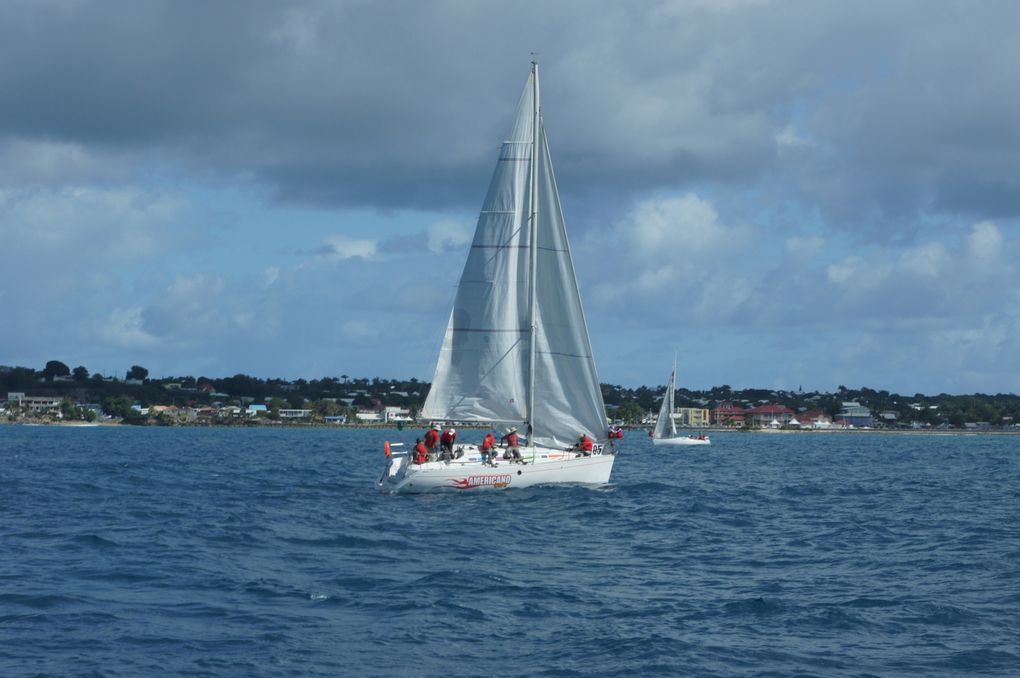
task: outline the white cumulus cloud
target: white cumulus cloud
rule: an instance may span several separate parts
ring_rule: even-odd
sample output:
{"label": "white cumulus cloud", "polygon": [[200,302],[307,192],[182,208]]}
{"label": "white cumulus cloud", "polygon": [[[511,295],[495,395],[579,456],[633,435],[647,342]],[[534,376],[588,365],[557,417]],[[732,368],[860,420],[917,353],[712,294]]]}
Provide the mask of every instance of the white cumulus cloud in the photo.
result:
{"label": "white cumulus cloud", "polygon": [[471,241],[472,233],[471,227],[461,222],[449,219],[444,219],[429,226],[428,233],[428,247],[431,252],[442,253],[462,247]]}
{"label": "white cumulus cloud", "polygon": [[315,259],[321,261],[333,264],[350,259],[359,258],[367,260],[375,259],[378,255],[378,241],[371,239],[354,239],[342,234],[337,234],[327,238],[324,244],[317,253]]}

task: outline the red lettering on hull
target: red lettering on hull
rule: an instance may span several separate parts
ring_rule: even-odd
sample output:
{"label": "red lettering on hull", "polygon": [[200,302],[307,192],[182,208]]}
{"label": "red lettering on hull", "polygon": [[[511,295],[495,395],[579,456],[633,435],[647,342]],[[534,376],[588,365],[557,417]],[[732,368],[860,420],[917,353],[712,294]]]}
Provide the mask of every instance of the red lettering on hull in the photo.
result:
{"label": "red lettering on hull", "polygon": [[485,475],[474,475],[461,479],[449,479],[449,488],[461,490],[490,486],[496,489],[501,489],[509,486],[512,481],[512,474],[487,474]]}

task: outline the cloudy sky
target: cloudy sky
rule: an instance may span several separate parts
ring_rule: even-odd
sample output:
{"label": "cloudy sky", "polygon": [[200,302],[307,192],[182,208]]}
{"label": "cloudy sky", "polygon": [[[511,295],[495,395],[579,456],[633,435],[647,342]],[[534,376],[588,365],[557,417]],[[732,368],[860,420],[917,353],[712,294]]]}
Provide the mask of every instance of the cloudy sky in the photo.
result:
{"label": "cloudy sky", "polygon": [[544,113],[600,377],[625,386],[662,384],[678,351],[681,385],[823,389],[864,386],[906,393],[1020,392],[1020,2],[916,1],[853,3],[750,0],[550,1],[99,2],[7,0],[0,9],[0,362],[40,368],[50,358],[111,375],[141,363],[154,375],[430,378],[475,219],[534,52],[540,53]]}

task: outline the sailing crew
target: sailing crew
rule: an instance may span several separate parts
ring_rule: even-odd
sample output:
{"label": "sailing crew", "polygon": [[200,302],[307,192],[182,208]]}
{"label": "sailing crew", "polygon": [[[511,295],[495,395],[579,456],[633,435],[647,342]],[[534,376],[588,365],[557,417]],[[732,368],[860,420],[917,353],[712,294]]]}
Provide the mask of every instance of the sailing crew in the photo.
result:
{"label": "sailing crew", "polygon": [[495,455],[495,440],[494,435],[491,431],[486,434],[480,449],[483,463],[491,463]]}
{"label": "sailing crew", "polygon": [[435,461],[436,459],[439,442],[440,434],[439,435],[440,428],[438,424],[434,425],[425,433],[424,444],[427,450],[428,458],[429,461]]}
{"label": "sailing crew", "polygon": [[456,438],[456,433],[455,429],[451,427],[443,431],[440,437],[441,450],[440,459],[447,459],[452,460],[454,457],[453,452],[453,448]]}
{"label": "sailing crew", "polygon": [[517,463],[522,463],[523,461],[518,448],[518,435],[516,427],[511,427],[505,435],[501,439],[501,444],[505,444],[506,448],[504,455],[505,459],[512,460]]}
{"label": "sailing crew", "polygon": [[590,456],[593,449],[593,443],[590,437],[582,433],[577,444],[572,449],[581,455],[586,456]]}
{"label": "sailing crew", "polygon": [[426,462],[427,458],[427,453],[425,445],[423,443],[421,438],[417,438],[414,450],[414,456],[413,460],[415,464],[422,464]]}

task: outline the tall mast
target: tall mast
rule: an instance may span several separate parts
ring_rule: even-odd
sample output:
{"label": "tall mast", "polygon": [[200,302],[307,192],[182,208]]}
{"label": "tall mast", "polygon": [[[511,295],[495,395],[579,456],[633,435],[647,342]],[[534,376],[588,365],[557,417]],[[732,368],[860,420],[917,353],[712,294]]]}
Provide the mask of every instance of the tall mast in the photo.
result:
{"label": "tall mast", "polygon": [[669,417],[672,435],[676,437],[676,428],[674,416],[675,406],[675,380],[677,357],[675,353],[671,378],[671,382],[669,392]]}
{"label": "tall mast", "polygon": [[537,255],[537,188],[538,138],[540,119],[538,68],[537,59],[532,59],[533,110],[533,124],[530,172],[529,181],[529,256],[530,261],[529,272],[529,362],[527,415],[528,419],[527,441],[529,446],[533,446],[535,398],[535,363],[537,339],[536,308]]}

